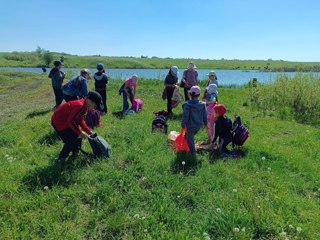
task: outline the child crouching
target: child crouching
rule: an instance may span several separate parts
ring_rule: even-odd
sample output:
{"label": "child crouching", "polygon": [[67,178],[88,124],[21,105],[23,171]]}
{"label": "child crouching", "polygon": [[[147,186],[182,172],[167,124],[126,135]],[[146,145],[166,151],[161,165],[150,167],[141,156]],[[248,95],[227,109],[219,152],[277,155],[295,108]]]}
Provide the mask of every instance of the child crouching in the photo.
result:
{"label": "child crouching", "polygon": [[227,149],[228,144],[232,142],[232,123],[231,119],[226,116],[225,114],[227,110],[225,106],[222,104],[218,104],[213,107],[215,118],[216,116],[215,129],[215,134],[214,138],[212,142],[214,144],[216,144],[217,139],[219,136],[219,149],[222,156],[229,156],[231,153],[231,151]]}
{"label": "child crouching", "polygon": [[195,153],[196,152],[194,140],[194,136],[200,129],[203,125],[207,126],[207,114],[206,107],[204,103],[198,99],[200,95],[200,90],[199,86],[194,86],[190,88],[190,93],[192,100],[188,100],[185,104],[183,104],[182,128],[187,128],[186,136],[191,153]]}

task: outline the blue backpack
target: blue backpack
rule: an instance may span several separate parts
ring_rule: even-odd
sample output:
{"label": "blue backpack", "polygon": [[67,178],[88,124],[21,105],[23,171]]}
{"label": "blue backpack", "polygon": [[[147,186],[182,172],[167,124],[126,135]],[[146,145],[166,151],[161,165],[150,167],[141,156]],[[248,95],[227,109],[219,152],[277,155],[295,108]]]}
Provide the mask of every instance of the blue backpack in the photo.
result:
{"label": "blue backpack", "polygon": [[241,123],[241,119],[240,116],[236,116],[235,120],[233,124],[233,145],[240,146],[241,146],[245,143],[249,136],[249,132],[248,128]]}

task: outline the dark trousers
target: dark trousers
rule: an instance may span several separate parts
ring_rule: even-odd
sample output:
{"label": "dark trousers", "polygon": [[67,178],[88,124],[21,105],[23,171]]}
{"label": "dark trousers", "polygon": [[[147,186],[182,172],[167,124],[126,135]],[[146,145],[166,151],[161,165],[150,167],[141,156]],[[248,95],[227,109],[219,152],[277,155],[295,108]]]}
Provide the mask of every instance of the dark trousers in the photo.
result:
{"label": "dark trousers", "polygon": [[221,153],[225,153],[229,154],[231,152],[227,149],[227,145],[231,143],[232,141],[232,137],[230,136],[231,137],[224,138],[220,138],[219,142],[220,146],[220,149]]}
{"label": "dark trousers", "polygon": [[78,97],[76,96],[72,96],[64,94],[63,93],[63,97],[66,102],[73,101],[74,100],[78,100]]}
{"label": "dark trousers", "polygon": [[185,101],[186,101],[190,100],[189,95],[189,90],[192,88],[190,87],[185,87],[184,90]]}
{"label": "dark trousers", "polygon": [[53,86],[53,89],[55,97],[56,107],[60,106],[63,100],[63,93],[61,87],[59,87]]}
{"label": "dark trousers", "polygon": [[57,132],[58,134],[58,135],[64,143],[64,145],[59,155],[59,159],[66,159],[68,156],[70,152],[76,153],[80,150],[81,146],[82,140],[71,128],[68,128],[62,131],[57,131],[55,127],[53,123],[52,124],[54,128]]}
{"label": "dark trousers", "polygon": [[96,89],[97,92],[101,95],[104,107],[104,108],[103,112],[107,113],[108,111],[106,102],[107,100],[107,96],[106,89],[102,90],[103,89]]}
{"label": "dark trousers", "polygon": [[175,87],[166,87],[167,104],[167,111],[168,113],[172,113],[172,98]]}
{"label": "dark trousers", "polygon": [[131,89],[129,89],[128,91],[129,97],[124,90],[122,93],[123,95],[123,112],[124,112],[129,109],[128,96],[132,105],[134,98],[133,93]]}

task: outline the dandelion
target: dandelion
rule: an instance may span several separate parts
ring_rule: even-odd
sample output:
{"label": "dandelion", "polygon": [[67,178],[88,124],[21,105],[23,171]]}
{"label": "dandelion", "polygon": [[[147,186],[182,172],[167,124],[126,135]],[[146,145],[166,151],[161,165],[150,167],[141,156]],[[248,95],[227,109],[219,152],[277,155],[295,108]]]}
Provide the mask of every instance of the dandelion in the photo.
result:
{"label": "dandelion", "polygon": [[295,227],[293,225],[289,224],[289,228],[293,229]]}
{"label": "dandelion", "polygon": [[47,191],[49,190],[49,187],[48,186],[44,186],[44,190]]}
{"label": "dandelion", "polygon": [[302,228],[301,227],[297,227],[296,230],[299,234],[302,230]]}
{"label": "dandelion", "polygon": [[283,237],[284,237],[288,234],[284,231],[283,232],[283,228],[281,233],[280,231],[280,236]]}
{"label": "dandelion", "polygon": [[180,196],[180,195],[178,195],[177,197],[179,200]]}
{"label": "dandelion", "polygon": [[139,214],[135,214],[134,217],[134,218],[139,219],[140,218]]}
{"label": "dandelion", "polygon": [[265,160],[266,160],[266,156],[265,158],[264,156],[260,159]]}
{"label": "dandelion", "polygon": [[241,230],[237,227],[235,227],[234,229],[233,227],[233,232],[237,233],[238,232]]}
{"label": "dandelion", "polygon": [[237,192],[237,189],[234,189],[231,191],[236,192]]}
{"label": "dandelion", "polygon": [[182,161],[182,165],[185,165],[187,163],[184,161]]}
{"label": "dandelion", "polygon": [[220,208],[216,208],[216,212],[219,213],[221,213],[221,209]]}

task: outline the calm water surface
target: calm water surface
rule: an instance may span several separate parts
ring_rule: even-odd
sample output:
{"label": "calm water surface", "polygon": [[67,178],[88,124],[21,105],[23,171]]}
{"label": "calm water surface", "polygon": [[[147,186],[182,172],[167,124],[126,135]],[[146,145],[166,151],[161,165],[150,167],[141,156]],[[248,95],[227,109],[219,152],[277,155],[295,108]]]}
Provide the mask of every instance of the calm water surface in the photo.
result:
{"label": "calm water surface", "polygon": [[[267,82],[274,81],[279,74],[285,74],[291,77],[295,76],[297,74],[294,72],[265,72],[254,70],[242,71],[244,70],[215,70],[218,77],[219,83],[222,85],[242,85],[247,83],[254,78],[257,78],[259,82]],[[109,77],[114,78],[121,79],[125,79],[135,74],[142,78],[153,79],[158,79],[163,80],[168,72],[168,69],[106,69],[106,73]],[[31,68],[9,67],[0,67],[0,70],[5,70],[3,69],[19,72],[27,72],[48,74],[50,70],[48,67],[47,73],[43,73],[42,68]],[[204,80],[208,79],[207,75],[211,69],[197,69],[199,76],[199,80]],[[63,68],[62,70],[66,72],[73,71],[75,75],[79,73],[80,69],[74,68]],[[178,75],[180,80],[183,73],[184,69],[180,69]],[[96,69],[91,69],[92,73],[96,72]]]}

